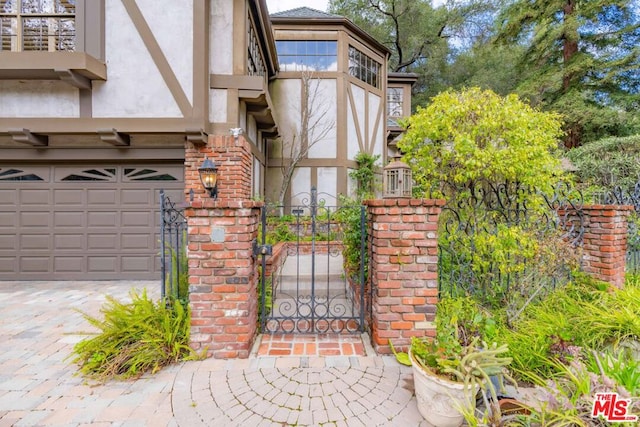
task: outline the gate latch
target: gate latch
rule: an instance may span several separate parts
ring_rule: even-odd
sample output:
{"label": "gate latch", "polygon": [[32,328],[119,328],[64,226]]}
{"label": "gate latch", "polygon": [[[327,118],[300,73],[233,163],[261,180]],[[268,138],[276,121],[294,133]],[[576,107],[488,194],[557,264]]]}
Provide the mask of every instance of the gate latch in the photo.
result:
{"label": "gate latch", "polygon": [[263,255],[272,255],[272,245],[268,244],[260,245],[255,241],[254,240],[253,247],[253,252],[254,256]]}

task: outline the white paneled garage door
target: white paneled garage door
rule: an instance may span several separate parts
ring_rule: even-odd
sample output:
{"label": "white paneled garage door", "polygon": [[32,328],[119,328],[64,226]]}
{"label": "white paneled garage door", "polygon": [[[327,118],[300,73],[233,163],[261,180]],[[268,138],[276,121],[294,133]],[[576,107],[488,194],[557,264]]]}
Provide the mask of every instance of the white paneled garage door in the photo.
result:
{"label": "white paneled garage door", "polygon": [[82,165],[60,164],[52,166],[0,165],[0,280],[93,279],[147,279],[159,277],[159,191],[163,188],[174,200],[181,201],[183,196],[183,164]]}

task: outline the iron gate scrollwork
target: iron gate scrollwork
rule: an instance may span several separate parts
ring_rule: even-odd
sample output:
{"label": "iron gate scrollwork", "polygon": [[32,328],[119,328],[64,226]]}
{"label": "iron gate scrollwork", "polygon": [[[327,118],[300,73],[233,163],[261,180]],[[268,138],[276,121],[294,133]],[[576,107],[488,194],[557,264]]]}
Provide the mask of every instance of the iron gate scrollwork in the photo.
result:
{"label": "iron gate scrollwork", "polygon": [[165,194],[164,190],[160,190],[160,255],[161,277],[161,296],[163,299],[168,296],[172,298],[185,299],[188,297],[188,268],[186,247],[187,241],[187,221],[184,215],[183,208],[170,200],[169,196]]}
{"label": "iron gate scrollwork", "polygon": [[[364,331],[370,308],[370,298],[365,289],[365,211],[363,206],[329,206],[323,198],[318,198],[317,190],[313,187],[311,193],[303,196],[296,195],[301,204],[290,206],[272,206],[263,208],[261,234],[255,253],[261,257],[260,328],[263,333],[359,333]],[[359,221],[361,261],[356,271],[345,271],[342,240],[348,231],[344,221],[355,216]]]}
{"label": "iron gate scrollwork", "polygon": [[473,295],[487,305],[505,307],[509,318],[515,318],[528,303],[569,280],[571,271],[580,266],[580,251],[584,234],[584,214],[582,209],[583,201],[580,192],[563,183],[554,188],[543,191],[513,182],[494,183],[483,179],[445,189],[444,193],[452,195],[443,209],[440,219],[439,254],[438,262],[439,290],[441,294],[461,295],[468,294]]}

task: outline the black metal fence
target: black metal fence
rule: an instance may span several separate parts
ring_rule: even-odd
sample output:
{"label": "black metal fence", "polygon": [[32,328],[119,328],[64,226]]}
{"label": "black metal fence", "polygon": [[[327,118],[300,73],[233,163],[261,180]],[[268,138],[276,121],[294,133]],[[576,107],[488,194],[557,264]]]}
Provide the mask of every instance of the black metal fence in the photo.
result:
{"label": "black metal fence", "polygon": [[601,203],[619,205],[633,205],[636,211],[628,218],[628,232],[627,245],[626,268],[627,273],[637,274],[640,273],[640,180],[632,189],[624,189],[620,187],[616,187],[610,191],[604,193],[599,196]]}
{"label": "black metal fence", "polygon": [[160,192],[160,254],[161,276],[161,294],[162,298],[168,297],[178,299],[188,299],[188,266],[186,246],[187,246],[187,222],[183,212],[183,208],[170,200],[162,189]]}
{"label": "black metal fence", "polygon": [[582,195],[571,187],[564,185],[545,191],[524,186],[516,182],[495,184],[487,181],[476,181],[469,184],[447,188],[444,193],[451,195],[441,214],[439,244],[439,293],[457,295],[471,294],[488,305],[496,307],[506,307],[509,319],[516,318],[528,303],[569,280],[571,271],[579,266],[580,254],[584,232],[584,219],[582,209]]}

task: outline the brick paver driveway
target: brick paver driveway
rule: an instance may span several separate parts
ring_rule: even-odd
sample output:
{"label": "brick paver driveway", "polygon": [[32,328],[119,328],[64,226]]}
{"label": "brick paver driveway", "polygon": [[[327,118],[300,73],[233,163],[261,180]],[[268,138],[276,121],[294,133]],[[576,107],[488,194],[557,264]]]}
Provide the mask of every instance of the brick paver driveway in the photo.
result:
{"label": "brick paver driveway", "polygon": [[96,316],[107,294],[124,301],[132,288],[147,288],[151,295],[158,296],[158,282],[119,281],[73,282],[5,282],[0,283],[0,426],[60,425],[65,426],[95,425],[142,426],[261,426],[266,425],[409,426],[426,425],[417,411],[410,371],[388,357],[254,357],[243,360],[207,360],[174,365],[154,375],[133,381],[95,385],[76,375],[77,369],[67,359],[73,346],[89,328],[78,309]]}

